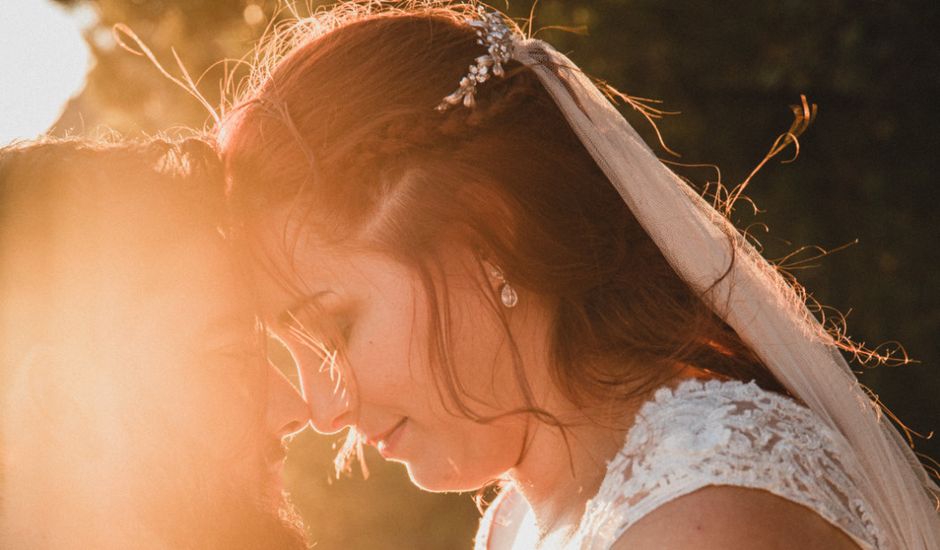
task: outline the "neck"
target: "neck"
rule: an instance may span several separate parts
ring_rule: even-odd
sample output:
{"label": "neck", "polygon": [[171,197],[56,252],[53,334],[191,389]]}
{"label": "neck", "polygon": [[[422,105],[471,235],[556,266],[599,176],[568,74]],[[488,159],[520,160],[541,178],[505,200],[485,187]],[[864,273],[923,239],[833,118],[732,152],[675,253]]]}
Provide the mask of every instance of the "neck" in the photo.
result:
{"label": "neck", "polygon": [[[562,399],[555,399],[555,403],[565,403],[557,409],[564,412],[555,414],[567,428],[563,429],[533,420],[533,429],[525,455],[509,474],[515,486],[526,500],[534,515],[540,538],[571,535],[577,529],[588,501],[596,495],[607,473],[607,465],[622,448],[636,413],[649,396],[644,393],[626,402],[619,402],[609,407],[598,407],[589,412]],[[675,385],[685,378],[709,378],[708,373],[689,367],[677,367],[675,375],[666,385]]]}
{"label": "neck", "polygon": [[[575,413],[558,417],[567,427],[563,429],[535,421],[526,454],[510,474],[515,486],[531,507],[540,535],[572,532],[577,528],[586,504],[597,492],[606,474],[607,464],[622,447],[627,432],[622,421],[615,426],[604,426],[575,409]],[[628,412],[620,418],[628,418],[633,416]]]}

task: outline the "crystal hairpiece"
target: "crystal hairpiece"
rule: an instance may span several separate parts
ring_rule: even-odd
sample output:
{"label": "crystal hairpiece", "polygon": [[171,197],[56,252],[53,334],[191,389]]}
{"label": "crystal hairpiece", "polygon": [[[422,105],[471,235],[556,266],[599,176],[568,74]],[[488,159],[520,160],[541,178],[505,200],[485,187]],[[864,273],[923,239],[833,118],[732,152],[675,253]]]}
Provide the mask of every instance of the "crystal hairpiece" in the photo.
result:
{"label": "crystal hairpiece", "polygon": [[475,96],[477,85],[487,81],[493,75],[501,77],[505,74],[502,64],[508,62],[512,57],[512,49],[513,35],[511,30],[506,24],[500,14],[495,12],[488,12],[481,6],[477,8],[479,19],[469,19],[468,24],[476,29],[477,43],[487,47],[487,53],[476,58],[475,64],[470,66],[468,74],[461,79],[457,90],[445,97],[435,109],[442,111],[462,103],[465,107],[472,108],[475,104]]}

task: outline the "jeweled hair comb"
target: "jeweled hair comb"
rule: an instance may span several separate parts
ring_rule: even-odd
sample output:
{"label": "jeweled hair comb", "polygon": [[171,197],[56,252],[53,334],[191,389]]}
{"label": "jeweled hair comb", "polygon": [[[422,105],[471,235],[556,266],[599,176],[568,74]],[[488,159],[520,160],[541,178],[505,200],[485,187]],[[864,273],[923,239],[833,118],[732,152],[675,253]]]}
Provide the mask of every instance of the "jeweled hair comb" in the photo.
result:
{"label": "jeweled hair comb", "polygon": [[493,76],[502,77],[505,73],[503,64],[509,61],[512,57],[513,33],[500,14],[495,12],[488,12],[482,6],[477,9],[480,19],[469,19],[468,24],[476,29],[477,43],[486,46],[488,53],[475,58],[475,64],[469,66],[469,71],[460,81],[458,89],[444,98],[435,109],[442,111],[461,104],[466,107],[471,108],[476,104],[475,97],[478,85],[484,83]]}

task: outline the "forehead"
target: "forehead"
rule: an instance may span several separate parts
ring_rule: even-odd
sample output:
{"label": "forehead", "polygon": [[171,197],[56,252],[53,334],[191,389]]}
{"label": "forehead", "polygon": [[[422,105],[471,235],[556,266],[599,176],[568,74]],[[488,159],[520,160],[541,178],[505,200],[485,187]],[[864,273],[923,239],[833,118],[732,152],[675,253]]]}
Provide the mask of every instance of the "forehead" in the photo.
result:
{"label": "forehead", "polygon": [[[333,290],[356,286],[378,288],[410,280],[415,281],[419,274],[416,268],[394,256],[387,248],[359,236],[353,236],[339,243],[321,238],[318,232],[320,220],[310,220],[315,214],[300,207],[283,206],[269,210],[254,222],[249,243],[249,259],[254,280],[261,292],[262,307],[267,315],[279,307],[283,309],[289,301],[327,290]],[[431,276],[447,278],[448,284],[462,284],[481,267],[479,255],[456,239],[436,254]]]}
{"label": "forehead", "polygon": [[270,319],[290,308],[294,303],[322,293],[354,294],[360,298],[373,295],[414,280],[415,274],[406,265],[358,240],[337,244],[322,240],[302,221],[290,221],[282,214],[268,219],[258,228],[250,256],[252,279],[258,293],[260,309],[265,317]]}
{"label": "forehead", "polygon": [[167,261],[163,263],[165,275],[159,282],[164,294],[181,299],[179,307],[195,312],[203,309],[209,318],[224,313],[240,312],[249,314],[254,308],[254,302],[244,266],[240,265],[228,245],[216,234],[199,234],[181,242],[166,255]]}
{"label": "forehead", "polygon": [[207,232],[182,239],[146,260],[144,269],[137,269],[128,274],[122,298],[111,300],[110,309],[116,324],[121,324],[119,332],[139,346],[165,357],[175,345],[182,351],[201,346],[204,341],[208,346],[214,338],[224,338],[234,332],[251,331],[256,308],[246,281],[224,242],[218,236]]}

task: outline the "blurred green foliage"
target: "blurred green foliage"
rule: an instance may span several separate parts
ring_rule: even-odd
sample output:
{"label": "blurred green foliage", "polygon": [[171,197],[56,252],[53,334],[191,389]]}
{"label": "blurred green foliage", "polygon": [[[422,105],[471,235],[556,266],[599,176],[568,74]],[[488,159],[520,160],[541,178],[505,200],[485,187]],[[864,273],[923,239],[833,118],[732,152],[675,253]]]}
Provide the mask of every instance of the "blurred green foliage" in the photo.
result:
{"label": "blurred green foliage", "polygon": [[[779,257],[805,244],[834,248],[858,239],[858,243],[795,272],[816,298],[848,315],[849,336],[870,344],[898,338],[919,364],[864,370],[859,377],[913,428],[925,432],[940,428],[940,344],[940,210],[938,206],[940,51],[933,29],[940,28],[940,9],[932,0],[773,0],[766,2],[704,2],[696,0],[543,0],[536,9],[537,26],[585,26],[587,36],[548,30],[542,35],[590,72],[635,95],[664,99],[666,108],[684,113],[661,122],[669,146],[683,153],[682,162],[719,164],[725,184],[739,183],[759,161],[777,134],[790,127],[789,107],[804,93],[821,108],[818,119],[801,141],[801,155],[792,165],[769,164],[752,183],[749,194],[764,211],[755,217],[742,207],[734,214],[741,224],[766,223],[773,231],[755,231],[769,257]],[[173,65],[170,49],[174,47],[194,77],[208,70],[200,89],[212,102],[219,99],[220,59],[243,57],[268,23],[249,4],[259,4],[266,17],[274,12],[276,2],[240,0],[58,0],[63,4],[97,9],[98,23],[86,33],[98,59],[85,92],[71,104],[58,126],[59,131],[87,132],[102,124],[129,134],[159,131],[175,125],[201,127],[209,120],[203,107],[166,80],[147,61],[114,47],[109,26],[120,21],[132,27],[168,67]],[[372,478],[330,481],[333,440],[310,435],[297,439],[287,469],[297,504],[308,519],[317,548],[393,549],[469,548],[477,514],[469,496],[423,494],[410,487],[401,468],[371,456]],[[940,458],[940,444],[918,440],[917,449]],[[527,17],[531,1],[513,3],[511,14]],[[714,179],[713,171],[685,171],[696,180]],[[627,113],[633,123],[650,137],[640,117]]]}

